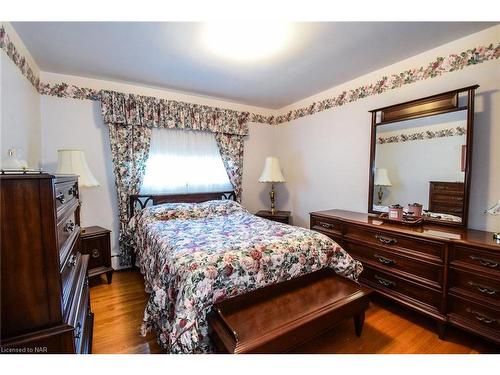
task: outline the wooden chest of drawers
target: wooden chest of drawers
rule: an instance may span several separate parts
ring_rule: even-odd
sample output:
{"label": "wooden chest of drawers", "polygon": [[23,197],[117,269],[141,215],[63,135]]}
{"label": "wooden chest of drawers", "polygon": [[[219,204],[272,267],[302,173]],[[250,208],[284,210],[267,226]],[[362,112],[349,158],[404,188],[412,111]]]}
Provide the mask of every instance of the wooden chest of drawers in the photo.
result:
{"label": "wooden chest of drawers", "polygon": [[360,282],[374,289],[377,293],[434,318],[438,324],[439,334],[442,338],[447,324],[452,324],[500,344],[500,245],[493,241],[492,233],[480,231],[432,225],[413,227],[385,223],[379,220],[373,215],[337,210],[311,212],[311,229],[317,230],[336,240],[349,254],[363,263],[364,270],[360,277]]}
{"label": "wooden chest of drawers", "polygon": [[77,177],[72,175],[58,176],[47,174],[0,175],[2,224],[1,229],[1,323],[2,327],[0,344],[4,352],[18,353],[91,353],[93,315],[91,311],[87,273],[88,255],[81,255],[80,248],[79,206]]}
{"label": "wooden chest of drawers", "polygon": [[429,211],[437,213],[444,213],[462,217],[464,210],[464,195],[465,191],[463,182],[447,182],[431,181],[429,188]]}

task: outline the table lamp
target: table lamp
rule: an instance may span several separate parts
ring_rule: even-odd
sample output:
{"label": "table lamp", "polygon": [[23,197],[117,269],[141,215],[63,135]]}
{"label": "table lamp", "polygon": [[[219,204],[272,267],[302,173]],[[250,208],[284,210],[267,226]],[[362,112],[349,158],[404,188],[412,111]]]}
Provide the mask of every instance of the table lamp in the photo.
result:
{"label": "table lamp", "polygon": [[83,150],[73,149],[65,149],[61,150],[58,150],[58,159],[57,174],[71,174],[78,175],[78,181],[79,187],[95,187],[100,186],[100,184],[89,169]]}
{"label": "table lamp", "polygon": [[276,212],[275,205],[275,198],[274,183],[286,182],[281,171],[279,160],[278,157],[270,156],[265,159],[265,163],[263,171],[258,181],[262,183],[271,183],[271,190],[269,194],[271,202],[271,213],[273,216]]}
{"label": "table lamp", "polygon": [[[487,213],[491,215],[500,215],[500,199],[495,205],[489,208],[486,212]],[[493,234],[493,239],[497,241],[498,242],[500,242],[500,230]]]}
{"label": "table lamp", "polygon": [[383,187],[388,187],[392,186],[390,179],[389,181],[388,173],[387,169],[383,168],[376,168],[375,174],[374,185],[379,187],[379,189],[377,193],[378,195],[378,205],[382,205],[383,191]]}

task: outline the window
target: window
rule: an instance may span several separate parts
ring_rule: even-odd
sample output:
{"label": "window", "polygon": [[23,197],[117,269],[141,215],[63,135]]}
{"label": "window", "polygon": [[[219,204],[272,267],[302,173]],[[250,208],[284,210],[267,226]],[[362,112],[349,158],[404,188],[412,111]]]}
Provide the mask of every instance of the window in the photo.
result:
{"label": "window", "polygon": [[145,194],[166,193],[184,193],[229,191],[233,189],[222,161],[214,134],[206,132],[191,131],[168,129],[158,129],[154,128],[152,135],[150,151],[141,192]]}

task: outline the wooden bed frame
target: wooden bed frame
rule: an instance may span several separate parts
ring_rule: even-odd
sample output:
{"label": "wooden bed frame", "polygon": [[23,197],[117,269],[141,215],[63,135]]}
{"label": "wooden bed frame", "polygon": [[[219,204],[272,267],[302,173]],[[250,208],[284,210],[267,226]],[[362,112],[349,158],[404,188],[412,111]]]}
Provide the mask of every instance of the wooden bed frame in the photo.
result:
{"label": "wooden bed frame", "polygon": [[130,195],[129,200],[129,218],[132,217],[137,209],[144,209],[151,202],[152,206],[167,203],[199,203],[211,200],[237,200],[234,191],[227,191],[225,192],[211,192],[201,193],[179,194],[148,194]]}

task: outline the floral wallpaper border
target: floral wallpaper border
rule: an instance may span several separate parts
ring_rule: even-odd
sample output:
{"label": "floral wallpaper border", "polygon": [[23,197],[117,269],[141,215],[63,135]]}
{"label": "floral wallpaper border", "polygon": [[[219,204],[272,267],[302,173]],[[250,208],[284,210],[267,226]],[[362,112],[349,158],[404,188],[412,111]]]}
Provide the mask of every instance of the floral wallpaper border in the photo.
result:
{"label": "floral wallpaper border", "polygon": [[40,79],[31,68],[26,60],[24,56],[21,56],[13,42],[10,39],[3,26],[4,25],[0,25],[0,47],[19,69],[24,77],[28,79],[28,80],[37,90],[40,83]]}
{"label": "floral wallpaper border", "polygon": [[[425,66],[382,77],[378,81],[345,91],[334,97],[315,102],[308,106],[293,110],[279,116],[269,116],[253,113],[248,113],[249,121],[272,125],[281,124],[337,107],[374,95],[382,94],[387,91],[420,81],[441,76],[448,73],[460,70],[466,67],[497,59],[500,57],[500,41],[496,46],[492,44],[485,46],[481,46],[463,51],[457,54],[451,54],[445,57],[438,57]],[[24,76],[30,81],[40,94],[66,98],[96,100],[100,100],[100,90],[75,86],[66,83],[50,84],[41,82],[29,66],[25,58],[21,56],[5,31],[4,27],[0,25],[0,47],[16,65]]]}
{"label": "floral wallpaper border", "polygon": [[377,144],[397,143],[410,141],[431,139],[456,136],[461,136],[466,134],[466,128],[459,126],[457,127],[437,130],[435,131],[430,130],[419,132],[395,135],[392,136],[380,137],[377,138]]}

